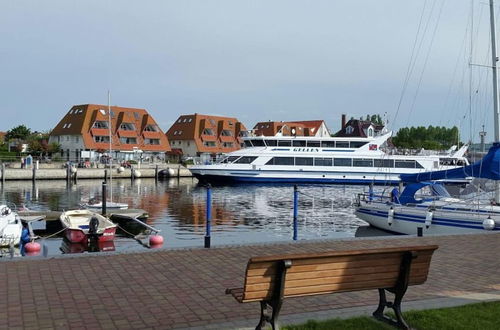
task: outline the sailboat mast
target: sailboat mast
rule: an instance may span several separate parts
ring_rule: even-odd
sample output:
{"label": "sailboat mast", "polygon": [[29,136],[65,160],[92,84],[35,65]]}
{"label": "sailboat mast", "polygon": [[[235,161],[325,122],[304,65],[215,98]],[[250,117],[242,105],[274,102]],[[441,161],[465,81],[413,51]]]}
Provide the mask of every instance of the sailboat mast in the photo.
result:
{"label": "sailboat mast", "polygon": [[113,186],[112,179],[112,136],[111,121],[111,117],[110,96],[110,92],[108,89],[108,123],[109,143],[109,159],[110,179],[110,201],[111,203],[113,199],[112,192],[112,184]]}
{"label": "sailboat mast", "polygon": [[[490,12],[491,45],[492,51],[492,66],[493,88],[493,94],[494,116],[494,141],[499,143],[500,139],[499,116],[499,98],[498,83],[497,72],[498,74],[497,65],[498,60],[496,52],[496,30],[494,6],[494,0],[489,0]],[[495,202],[500,205],[500,182],[496,182],[495,189]]]}

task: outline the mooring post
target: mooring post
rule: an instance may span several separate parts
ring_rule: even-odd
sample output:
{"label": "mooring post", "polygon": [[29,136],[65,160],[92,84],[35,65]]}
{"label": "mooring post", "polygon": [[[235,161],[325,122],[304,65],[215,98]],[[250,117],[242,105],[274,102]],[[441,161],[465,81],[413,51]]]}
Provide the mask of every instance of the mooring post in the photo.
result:
{"label": "mooring post", "polygon": [[207,184],[206,208],[206,229],[205,242],[204,247],[206,248],[210,248],[211,242],[211,205],[212,193],[210,184]]}
{"label": "mooring post", "polygon": [[37,167],[35,166],[33,166],[32,171],[32,181],[34,182],[36,181],[36,177]]}
{"label": "mooring post", "polygon": [[68,184],[70,182],[71,170],[70,164],[68,161],[66,164],[66,178]]}
{"label": "mooring post", "polygon": [[131,166],[131,179],[132,181],[135,180],[135,170],[134,166]]}
{"label": "mooring post", "polygon": [[2,179],[2,184],[6,183],[5,182],[6,170],[5,163],[2,163],[1,173]]}
{"label": "mooring post", "polygon": [[178,166],[177,176],[178,180],[180,177],[181,167],[180,163]]}
{"label": "mooring post", "polygon": [[78,171],[74,171],[76,172],[73,174],[73,180],[76,185],[77,182],[77,175]]}
{"label": "mooring post", "polygon": [[108,175],[107,173],[107,169],[104,169],[104,183],[107,183],[107,179]]}
{"label": "mooring post", "polygon": [[417,227],[417,235],[418,237],[422,237],[423,235],[423,227]]}
{"label": "mooring post", "polygon": [[105,180],[102,184],[102,215],[105,216],[106,214],[106,210],[107,192],[107,184]]}
{"label": "mooring post", "polygon": [[298,215],[298,189],[297,185],[294,185],[294,195],[293,214],[293,240],[297,240],[298,238],[298,219],[297,221]]}
{"label": "mooring post", "polygon": [[158,180],[158,164],[156,164],[155,167],[155,182],[159,181]]}

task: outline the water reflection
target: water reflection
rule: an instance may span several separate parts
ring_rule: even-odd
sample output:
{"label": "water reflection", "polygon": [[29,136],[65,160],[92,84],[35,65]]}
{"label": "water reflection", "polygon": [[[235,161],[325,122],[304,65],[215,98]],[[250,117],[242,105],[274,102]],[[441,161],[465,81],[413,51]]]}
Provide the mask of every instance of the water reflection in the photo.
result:
{"label": "water reflection", "polygon": [[[218,186],[212,188],[212,245],[229,244],[243,244],[261,242],[290,241],[292,237],[293,193],[293,185],[243,185],[241,186]],[[206,205],[206,188],[197,184],[195,179],[188,178],[156,182],[152,179],[124,180],[113,180],[113,200],[128,203],[130,208],[144,209],[150,216],[145,222],[161,230],[165,240],[164,247],[203,246],[203,237],[205,233]],[[353,237],[358,227],[366,224],[354,216],[353,200],[355,195],[363,190],[361,186],[310,185],[299,186],[299,239],[308,239],[346,237]],[[90,198],[101,198],[102,189],[100,180],[79,180],[77,184],[68,184],[64,181],[39,181],[34,185],[29,181],[7,181],[1,189],[0,200],[14,203],[19,206],[25,204],[32,209],[61,211],[77,208]],[[145,249],[130,236],[142,233],[143,228],[132,222],[123,223],[119,224],[126,231],[118,231],[114,246],[118,251]],[[49,248],[49,254],[74,252],[89,252],[89,246],[71,247],[58,236],[44,241]],[[57,222],[47,223],[46,230],[39,236],[46,236],[50,229],[60,228]]]}

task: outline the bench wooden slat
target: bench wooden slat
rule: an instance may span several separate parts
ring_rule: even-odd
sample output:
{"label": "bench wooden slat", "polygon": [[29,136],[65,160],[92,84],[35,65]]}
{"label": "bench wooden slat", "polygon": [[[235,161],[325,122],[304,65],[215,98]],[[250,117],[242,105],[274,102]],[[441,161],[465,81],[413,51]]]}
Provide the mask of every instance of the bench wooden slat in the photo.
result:
{"label": "bench wooden slat", "polygon": [[320,253],[309,253],[289,255],[279,255],[259,257],[254,257],[250,258],[249,263],[284,260],[286,259],[290,260],[315,258],[324,257],[355,256],[353,255],[366,256],[372,254],[397,252],[412,251],[420,252],[418,251],[434,251],[439,247],[436,245],[428,245],[426,246],[418,246],[396,247],[388,248],[366,249],[355,250],[341,251],[332,251]]}
{"label": "bench wooden slat", "polygon": [[[319,278],[323,278],[346,275],[353,275],[385,273],[393,272],[398,274],[400,266],[398,265],[391,265],[387,266],[381,266],[373,267],[375,266],[357,268],[343,269],[337,269],[313,272],[286,273],[287,286],[289,281],[300,280],[313,280]],[[247,285],[263,283],[271,283],[274,279],[274,274],[272,275],[257,276],[247,277]],[[411,276],[413,276],[420,271],[424,273],[426,272],[427,268],[425,264],[414,264],[411,271]]]}

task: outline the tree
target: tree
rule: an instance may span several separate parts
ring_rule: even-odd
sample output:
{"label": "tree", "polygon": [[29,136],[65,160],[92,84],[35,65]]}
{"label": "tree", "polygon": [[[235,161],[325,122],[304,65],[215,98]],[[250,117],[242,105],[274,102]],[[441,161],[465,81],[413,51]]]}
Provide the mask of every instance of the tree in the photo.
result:
{"label": "tree", "polygon": [[31,135],[31,130],[27,127],[24,125],[20,125],[18,126],[13,128],[6,133],[5,140],[8,141],[15,139],[25,140],[26,139]]}
{"label": "tree", "polygon": [[441,150],[450,148],[452,146],[457,144],[458,127],[451,128],[430,126],[426,128],[420,125],[419,127],[401,128],[392,140],[394,145],[399,148],[403,148],[418,149],[422,148],[434,150]]}

